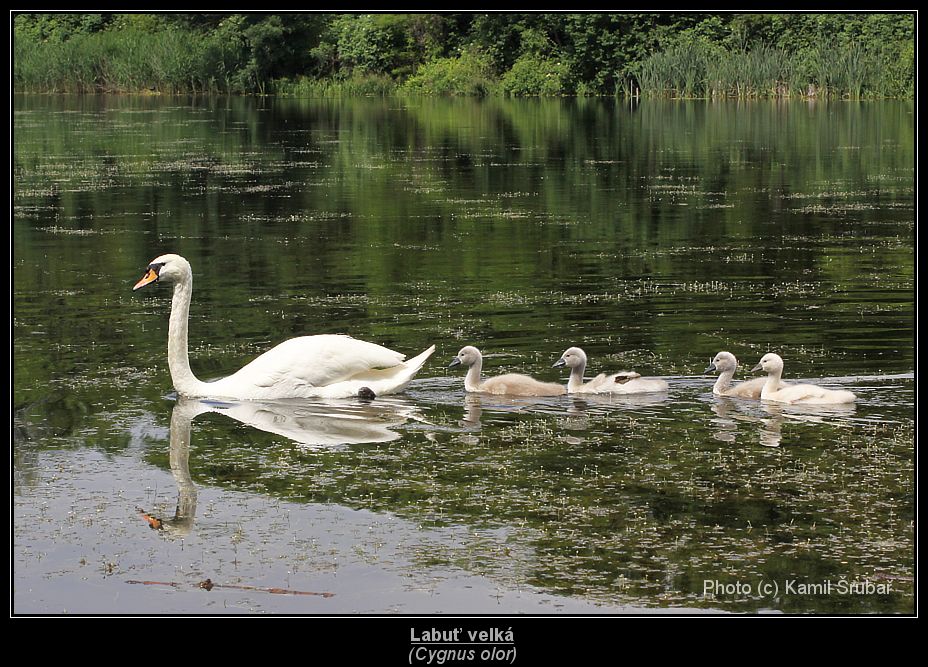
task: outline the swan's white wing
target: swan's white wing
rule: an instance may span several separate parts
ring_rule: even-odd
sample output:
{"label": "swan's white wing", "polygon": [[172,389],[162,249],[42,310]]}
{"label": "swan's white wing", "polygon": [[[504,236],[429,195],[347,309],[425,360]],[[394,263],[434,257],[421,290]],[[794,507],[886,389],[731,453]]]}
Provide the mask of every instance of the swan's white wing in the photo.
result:
{"label": "swan's white wing", "polygon": [[392,394],[402,391],[415,376],[436,348],[432,345],[421,353],[410,360],[386,369],[363,371],[346,380],[317,388],[311,392],[311,395],[333,398],[342,398],[356,396],[362,387],[370,390],[377,396]]}
{"label": "swan's white wing", "polygon": [[318,335],[294,338],[283,342],[251,362],[234,374],[215,383],[217,389],[227,385],[231,387],[254,387],[257,393],[298,396],[310,388],[326,386],[347,380],[357,374],[377,369],[394,367],[403,362],[405,355],[381,346],[342,335]]}

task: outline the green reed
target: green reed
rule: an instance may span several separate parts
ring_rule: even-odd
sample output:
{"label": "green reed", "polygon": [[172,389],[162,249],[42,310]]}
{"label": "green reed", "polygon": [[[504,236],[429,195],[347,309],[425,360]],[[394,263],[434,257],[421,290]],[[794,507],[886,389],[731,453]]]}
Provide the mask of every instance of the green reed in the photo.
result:
{"label": "green reed", "polygon": [[65,41],[39,41],[18,33],[14,40],[13,78],[15,91],[65,93],[126,92],[204,93],[219,92],[244,92],[249,84],[247,68],[241,68],[241,48],[218,38],[208,38],[175,28],[152,33],[136,30],[78,34]]}
{"label": "green reed", "polygon": [[[430,95],[538,95],[583,94],[591,88],[582,81],[575,81],[565,59],[525,53],[507,71],[499,73],[488,56],[478,49],[464,50],[459,56],[430,60],[407,77],[353,69],[326,74],[296,73],[287,78],[274,77],[269,58],[256,56],[256,45],[231,26],[203,33],[175,25],[153,31],[136,27],[75,34],[64,40],[42,39],[26,31],[15,31],[13,42],[13,84],[17,92],[83,93],[106,92],[206,93],[274,93],[295,96],[380,96],[400,92]],[[886,41],[877,44],[831,40],[791,51],[767,45],[732,48],[700,39],[684,39],[641,60],[616,79],[629,95],[634,88],[629,77],[636,79],[642,95],[683,98],[823,97],[856,99],[912,96],[914,92],[914,43]]]}
{"label": "green reed", "polygon": [[676,44],[643,60],[632,73],[637,76],[642,95],[684,98],[709,97],[732,97],[739,98],[803,96],[808,97],[829,97],[854,99],[905,96],[913,89],[914,56],[905,49],[900,52],[887,46],[879,51],[868,50],[858,43],[850,43],[842,47],[821,45],[795,53],[764,45],[746,49],[727,50],[716,45],[693,40]]}
{"label": "green reed", "polygon": [[300,77],[294,80],[288,79],[280,79],[274,82],[273,92],[278,95],[289,97],[312,98],[365,97],[382,97],[391,95],[396,92],[396,83],[389,77],[385,75],[356,73],[348,77],[315,79],[308,77]]}

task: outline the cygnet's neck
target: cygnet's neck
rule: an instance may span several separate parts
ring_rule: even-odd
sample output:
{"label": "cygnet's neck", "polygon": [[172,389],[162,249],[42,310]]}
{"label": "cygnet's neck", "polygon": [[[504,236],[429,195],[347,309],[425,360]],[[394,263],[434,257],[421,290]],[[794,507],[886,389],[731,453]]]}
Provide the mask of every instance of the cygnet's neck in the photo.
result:
{"label": "cygnet's neck", "polygon": [[766,394],[771,394],[777,392],[780,387],[783,368],[774,369],[768,372],[767,380],[762,390],[762,397]]}
{"label": "cygnet's neck", "polygon": [[713,394],[722,394],[730,388],[731,381],[735,372],[735,369],[721,371],[713,388]]}
{"label": "cygnet's neck", "polygon": [[586,361],[581,361],[579,365],[573,367],[568,381],[568,391],[575,391],[584,385],[584,374],[586,365]]}
{"label": "cygnet's neck", "polygon": [[465,390],[475,392],[480,391],[481,383],[482,357],[478,357],[474,363],[469,368],[465,378]]}

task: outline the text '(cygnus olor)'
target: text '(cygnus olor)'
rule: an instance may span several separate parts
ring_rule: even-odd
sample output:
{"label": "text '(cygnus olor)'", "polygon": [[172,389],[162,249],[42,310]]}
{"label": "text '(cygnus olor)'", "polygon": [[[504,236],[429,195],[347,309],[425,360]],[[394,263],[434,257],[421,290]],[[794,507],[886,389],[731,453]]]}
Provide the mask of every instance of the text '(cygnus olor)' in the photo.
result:
{"label": "text '(cygnus olor)'", "polygon": [[782,358],[774,353],[768,353],[762,357],[760,362],[751,370],[755,371],[762,370],[768,374],[761,393],[761,399],[790,404],[842,404],[856,401],[856,395],[846,390],[833,390],[810,384],[792,384],[785,386],[781,386],[781,380],[784,364]]}
{"label": "text '(cygnus olor)'", "polygon": [[234,374],[212,382],[202,382],[195,377],[190,368],[188,356],[188,317],[192,291],[193,276],[189,262],[177,254],[165,254],[153,260],[133,289],[137,290],[156,281],[174,282],[174,287],[168,334],[168,361],[174,389],[182,396],[192,398],[232,398],[244,400],[261,400],[314,397],[343,398],[356,396],[361,389],[371,390],[375,395],[392,394],[403,390],[434,351],[434,345],[407,362],[404,355],[376,344],[354,339],[346,335],[318,335],[298,337],[286,340],[249,363]]}
{"label": "text '(cygnus olor)'", "polygon": [[562,395],[566,393],[565,388],[559,384],[539,381],[527,375],[510,373],[492,377],[485,380],[481,379],[482,361],[481,352],[474,346],[464,346],[452,360],[448,368],[462,364],[469,369],[465,378],[465,390],[469,392],[479,392],[499,395],[522,396],[551,396]]}
{"label": "text '(cygnus olor)'", "polygon": [[667,382],[658,378],[642,378],[638,373],[631,371],[623,371],[612,375],[600,374],[588,382],[584,382],[584,373],[587,363],[587,357],[584,351],[578,347],[569,347],[555,363],[553,367],[566,366],[572,370],[567,385],[568,393],[575,394],[580,393],[603,394],[631,394],[661,392],[669,390]]}

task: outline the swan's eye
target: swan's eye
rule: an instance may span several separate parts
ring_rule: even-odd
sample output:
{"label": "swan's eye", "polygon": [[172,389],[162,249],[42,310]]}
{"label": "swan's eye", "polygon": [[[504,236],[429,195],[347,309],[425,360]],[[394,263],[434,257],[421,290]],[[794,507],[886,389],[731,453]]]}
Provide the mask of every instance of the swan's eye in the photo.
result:
{"label": "swan's eye", "polygon": [[160,274],[161,269],[162,269],[165,264],[166,263],[162,262],[160,263],[154,263],[150,264],[148,268],[152,270],[157,274]]}

